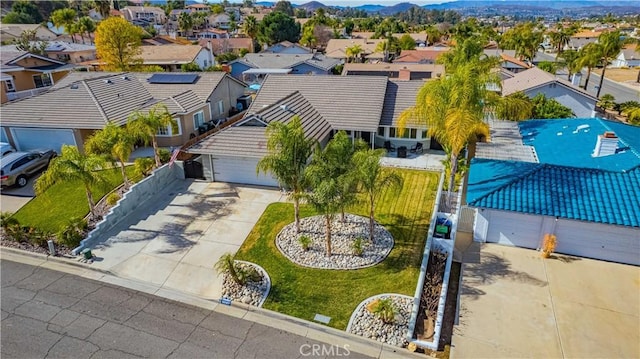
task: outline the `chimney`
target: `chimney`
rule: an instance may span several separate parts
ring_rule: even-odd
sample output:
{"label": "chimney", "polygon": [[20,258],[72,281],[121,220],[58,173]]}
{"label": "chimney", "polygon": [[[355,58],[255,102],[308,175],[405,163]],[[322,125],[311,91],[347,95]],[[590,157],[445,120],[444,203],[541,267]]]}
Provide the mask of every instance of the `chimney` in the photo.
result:
{"label": "chimney", "polygon": [[402,81],[409,81],[411,78],[411,71],[405,67],[402,68],[398,70],[398,79]]}
{"label": "chimney", "polygon": [[615,154],[617,149],[618,139],[614,132],[607,131],[602,135],[598,135],[597,141],[592,157],[601,157]]}

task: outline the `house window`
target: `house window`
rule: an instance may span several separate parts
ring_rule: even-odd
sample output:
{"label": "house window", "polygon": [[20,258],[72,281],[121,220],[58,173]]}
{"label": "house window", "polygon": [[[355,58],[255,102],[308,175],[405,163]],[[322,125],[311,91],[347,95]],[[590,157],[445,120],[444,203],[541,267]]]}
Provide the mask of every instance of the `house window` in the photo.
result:
{"label": "house window", "polygon": [[421,133],[422,133],[422,137],[420,137],[424,139],[428,138],[427,131],[428,130],[422,130]]}
{"label": "house window", "polygon": [[394,127],[390,127],[389,130],[389,136],[390,138],[394,138],[396,135],[396,128]]}
{"label": "house window", "polygon": [[45,74],[37,75],[33,75],[33,78],[36,89],[37,88],[47,87],[52,86],[52,82],[50,74],[46,73]]}
{"label": "house window", "polygon": [[182,135],[181,134],[180,118],[173,118],[174,124],[168,125],[169,126],[159,128],[157,133],[156,135],[160,137],[166,137]]}
{"label": "house window", "polygon": [[224,113],[224,102],[222,100],[217,103],[218,109],[218,111],[219,115],[223,115]]}
{"label": "house window", "polygon": [[384,127],[379,127],[378,130],[378,135],[384,137],[385,129]]}
{"label": "house window", "polygon": [[15,86],[12,79],[8,79],[4,81],[5,83],[5,87],[7,92],[14,92],[16,91]]}
{"label": "house window", "polygon": [[417,129],[410,129],[410,138],[415,139],[417,138]]}
{"label": "house window", "polygon": [[202,111],[198,111],[200,112],[194,113],[193,117],[194,123],[194,129],[196,129],[200,126],[204,124],[204,112]]}

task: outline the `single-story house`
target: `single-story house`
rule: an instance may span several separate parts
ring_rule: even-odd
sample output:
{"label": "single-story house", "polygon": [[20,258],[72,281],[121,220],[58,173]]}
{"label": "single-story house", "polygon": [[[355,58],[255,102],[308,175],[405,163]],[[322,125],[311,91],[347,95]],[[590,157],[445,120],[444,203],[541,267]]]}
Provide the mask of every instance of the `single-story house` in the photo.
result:
{"label": "single-story house", "polygon": [[211,49],[216,56],[222,54],[227,53],[231,53],[240,54],[244,50],[245,52],[252,53],[253,51],[253,42],[251,38],[220,38],[216,39],[200,39],[199,42],[200,46],[205,47],[211,46]]}
{"label": "single-story house", "polygon": [[471,160],[466,199],[468,206],[475,208],[474,240],[533,249],[541,248],[545,235],[555,235],[557,240],[555,252],[635,265],[640,265],[640,146],[640,127],[593,118],[529,120],[517,124],[523,142],[511,141],[511,147],[531,146],[535,152],[534,161],[505,160],[491,156]]}
{"label": "single-story house", "polygon": [[159,129],[158,142],[160,146],[180,146],[198,134],[198,127],[207,121],[226,119],[237,104],[237,99],[244,94],[245,84],[222,72],[182,73],[119,73],[97,72],[72,72],[47,92],[34,97],[4,104],[0,109],[2,113],[2,137],[19,150],[27,150],[37,148],[51,148],[59,151],[63,144],[75,145],[81,148],[86,140],[94,131],[102,129],[109,120],[121,126],[125,124],[131,114],[137,111],[145,112],[157,104],[164,104],[177,121],[178,126]]}
{"label": "single-story house", "polygon": [[[47,57],[67,63],[79,64],[80,63],[96,59],[96,49],[94,45],[90,45],[63,41],[52,41],[46,43],[45,53]],[[0,47],[0,51],[19,51],[16,45],[5,45]],[[32,42],[32,45],[38,45],[38,42]]]}
{"label": "single-story house", "polygon": [[637,51],[636,45],[632,45],[632,46],[622,49],[617,57],[611,63],[610,67],[615,68],[627,67],[631,67],[631,68],[640,66],[640,52]]}
{"label": "single-story house", "polygon": [[9,43],[16,39],[20,38],[24,31],[35,31],[35,40],[40,41],[51,41],[55,40],[58,36],[56,33],[49,29],[46,25],[40,24],[8,24],[0,23],[0,42],[5,43]]}
{"label": "single-story house", "polygon": [[283,41],[272,45],[260,52],[263,53],[268,53],[289,54],[311,54],[313,51],[310,49],[299,44],[287,41]]}
{"label": "single-story house", "polygon": [[252,78],[261,79],[264,75],[276,72],[279,73],[285,72],[291,74],[305,74],[322,75],[331,74],[332,69],[340,63],[339,61],[325,56],[319,53],[309,54],[289,54],[267,53],[249,53],[243,57],[230,62],[231,70],[231,75],[239,79],[248,80]]}
{"label": "single-story house", "polygon": [[561,104],[571,109],[576,117],[593,117],[595,114],[595,107],[597,100],[593,95],[565,80],[557,78],[551,74],[536,67],[520,72],[509,78],[504,79],[502,83],[502,94],[506,96],[514,93],[520,91],[524,92],[528,97],[532,98],[539,93],[543,93],[547,98],[551,98],[557,100]]}
{"label": "single-story house", "polygon": [[367,39],[354,38],[350,39],[330,39],[327,44],[325,51],[325,56],[343,61],[347,61],[347,48],[359,45],[362,50],[360,57],[364,59],[373,54],[376,53],[376,49],[379,43],[386,40],[380,39]]}
{"label": "single-story house", "polygon": [[185,45],[169,44],[160,46],[141,46],[141,57],[144,65],[157,65],[162,67],[167,71],[181,71],[181,65],[191,63],[195,63],[202,69],[215,65],[215,59],[213,54],[208,48],[197,45]]}
{"label": "single-story house", "polygon": [[440,77],[444,72],[444,65],[428,64],[391,63],[344,63],[342,75],[348,76],[355,75],[380,76],[386,76],[390,78],[399,78],[413,80],[422,80]]}
{"label": "single-story house", "polygon": [[444,53],[443,51],[429,50],[423,50],[418,49],[414,50],[402,50],[399,56],[393,60],[393,63],[414,64],[435,64],[438,57]]}
{"label": "single-story house", "polygon": [[[16,100],[22,98],[33,96],[39,93],[46,91],[75,67],[61,61],[23,51],[16,50],[11,48],[5,49],[4,46],[0,53],[0,103]],[[4,112],[1,119],[4,121]]]}
{"label": "single-story house", "polygon": [[343,130],[353,139],[362,139],[374,147],[383,147],[386,140],[397,146],[413,146],[420,141],[426,149],[431,144],[425,127],[419,124],[407,124],[405,131],[401,133],[398,128],[398,116],[403,110],[415,105],[415,97],[423,81],[394,81],[378,76],[315,76],[312,81],[301,81],[296,76],[278,75],[268,75],[243,119],[237,123],[200,141],[186,150],[190,153],[199,154],[206,180],[268,186],[278,186],[277,181],[270,175],[256,175],[256,164],[266,152],[266,141],[265,126],[273,120],[288,121],[294,114],[300,116],[308,136],[312,136],[324,145],[336,131]]}

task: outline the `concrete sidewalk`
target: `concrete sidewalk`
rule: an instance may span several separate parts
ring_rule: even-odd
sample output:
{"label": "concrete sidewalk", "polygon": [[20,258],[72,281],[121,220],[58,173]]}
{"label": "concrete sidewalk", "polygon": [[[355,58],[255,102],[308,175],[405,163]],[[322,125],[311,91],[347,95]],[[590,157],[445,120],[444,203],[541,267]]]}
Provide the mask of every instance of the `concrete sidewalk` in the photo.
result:
{"label": "concrete sidewalk", "polygon": [[223,280],[213,268],[218,259],[227,252],[236,253],[269,203],[281,200],[281,192],[265,188],[238,186],[222,183],[178,181],[137,210],[135,214],[111,230],[105,240],[90,245],[96,259],[90,266],[115,274],[120,277],[138,280],[160,287],[174,289],[210,299],[219,299]]}

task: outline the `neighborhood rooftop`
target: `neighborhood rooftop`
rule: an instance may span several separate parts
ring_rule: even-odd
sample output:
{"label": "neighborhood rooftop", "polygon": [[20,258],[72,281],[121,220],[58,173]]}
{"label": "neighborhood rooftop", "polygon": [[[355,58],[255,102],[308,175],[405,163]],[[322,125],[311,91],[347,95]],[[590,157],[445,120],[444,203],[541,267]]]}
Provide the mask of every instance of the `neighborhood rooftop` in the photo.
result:
{"label": "neighborhood rooftop", "polygon": [[290,68],[301,63],[306,63],[322,69],[327,70],[339,64],[338,60],[332,59],[320,54],[291,54],[269,53],[248,53],[243,57],[232,62],[241,62],[251,67],[263,69],[271,69]]}
{"label": "neighborhood rooftop", "polygon": [[424,81],[411,81],[389,80],[387,84],[386,93],[384,100],[384,104],[380,124],[382,126],[398,126],[398,118],[403,111],[416,105],[416,96],[420,88],[424,85]]}

